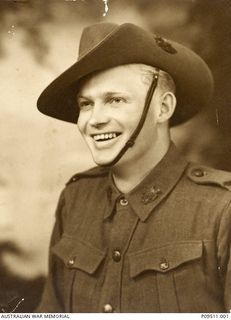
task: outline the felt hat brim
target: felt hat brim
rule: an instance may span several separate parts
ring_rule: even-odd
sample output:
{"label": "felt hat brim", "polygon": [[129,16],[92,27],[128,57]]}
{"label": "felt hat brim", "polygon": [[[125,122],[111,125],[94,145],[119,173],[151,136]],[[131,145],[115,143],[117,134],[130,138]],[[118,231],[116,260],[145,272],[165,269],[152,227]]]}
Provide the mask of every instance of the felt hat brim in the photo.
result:
{"label": "felt hat brim", "polygon": [[[80,59],[64,72],[57,78],[43,91],[38,100],[37,105],[39,110],[46,115],[62,120],[74,123],[77,123],[79,111],[76,100],[77,89],[79,80],[92,73],[121,65],[130,64],[144,64],[156,67],[170,74],[176,85],[176,90],[177,106],[171,120],[171,125],[174,126],[186,121],[192,117],[206,105],[211,99],[213,92],[213,78],[210,70],[205,62],[195,53],[181,44],[155,36],[139,27],[129,23],[119,26],[115,26],[106,36],[89,50],[80,55]],[[97,24],[95,30],[97,33]]]}

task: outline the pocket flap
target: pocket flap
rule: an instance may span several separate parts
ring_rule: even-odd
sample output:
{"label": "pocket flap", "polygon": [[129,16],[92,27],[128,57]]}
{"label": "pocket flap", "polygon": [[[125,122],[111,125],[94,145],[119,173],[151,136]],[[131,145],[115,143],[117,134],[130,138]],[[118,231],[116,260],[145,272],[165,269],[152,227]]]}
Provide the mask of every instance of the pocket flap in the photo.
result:
{"label": "pocket flap", "polygon": [[152,248],[145,250],[133,253],[129,255],[130,275],[132,277],[134,277],[146,270],[152,270],[164,273],[169,271],[173,269],[186,262],[200,258],[202,254],[202,241],[187,241],[183,242],[172,243],[161,247]]}
{"label": "pocket flap", "polygon": [[80,240],[80,239],[68,237],[64,235],[58,243],[51,248],[52,252],[61,259],[68,268],[76,268],[86,272],[92,275],[97,269],[104,258],[106,253],[97,248],[94,247]]}

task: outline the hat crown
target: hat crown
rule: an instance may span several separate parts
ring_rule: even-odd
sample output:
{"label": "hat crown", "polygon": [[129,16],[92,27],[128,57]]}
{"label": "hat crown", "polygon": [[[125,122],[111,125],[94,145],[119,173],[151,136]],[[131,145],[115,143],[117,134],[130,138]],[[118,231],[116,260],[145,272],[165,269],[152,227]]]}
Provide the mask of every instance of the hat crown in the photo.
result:
{"label": "hat crown", "polygon": [[103,40],[115,30],[119,27],[117,24],[113,23],[108,23],[104,22],[106,23],[98,23],[87,27],[83,30],[82,35],[80,41],[78,57],[78,61],[79,60],[85,55],[100,44]]}
{"label": "hat crown", "polygon": [[105,22],[92,25],[84,29],[82,35],[79,48],[79,57],[77,62],[69,68],[47,87],[38,99],[38,107],[41,112],[56,118],[75,123],[77,122],[79,109],[76,112],[76,93],[79,81],[83,78],[93,73],[121,65],[139,63],[159,68],[170,74],[174,80],[177,88],[176,93],[177,102],[177,107],[171,119],[171,125],[176,125],[186,121],[198,112],[202,106],[208,104],[213,92],[213,78],[211,72],[205,62],[196,54],[189,49],[175,42],[156,36],[149,32],[131,23],[127,23],[120,25]]}

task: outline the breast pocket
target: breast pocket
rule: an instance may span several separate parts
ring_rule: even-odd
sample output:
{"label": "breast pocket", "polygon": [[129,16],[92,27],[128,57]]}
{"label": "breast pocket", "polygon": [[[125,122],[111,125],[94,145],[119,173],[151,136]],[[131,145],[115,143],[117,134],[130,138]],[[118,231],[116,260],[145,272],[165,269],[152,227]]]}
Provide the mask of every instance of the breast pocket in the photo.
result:
{"label": "breast pocket", "polygon": [[[205,289],[205,281],[203,271],[203,260],[202,262],[203,245],[202,241],[186,241],[173,243],[160,247],[152,248],[134,253],[129,255],[130,277],[137,280],[142,287],[142,276],[150,281],[150,277],[154,277],[153,285],[156,286],[157,297],[158,301],[153,302],[159,305],[159,312],[201,312],[201,307],[203,310],[203,293]],[[149,277],[145,276],[148,272]],[[149,303],[152,303],[150,299]]]}
{"label": "breast pocket", "polygon": [[63,292],[63,298],[65,301],[65,305],[68,312],[91,312],[94,307],[95,296],[98,282],[100,281],[100,267],[105,257],[106,253],[88,243],[84,242],[80,239],[69,237],[64,235],[58,243],[52,248],[52,252],[63,262],[63,279],[59,279],[63,282],[64,291]]}

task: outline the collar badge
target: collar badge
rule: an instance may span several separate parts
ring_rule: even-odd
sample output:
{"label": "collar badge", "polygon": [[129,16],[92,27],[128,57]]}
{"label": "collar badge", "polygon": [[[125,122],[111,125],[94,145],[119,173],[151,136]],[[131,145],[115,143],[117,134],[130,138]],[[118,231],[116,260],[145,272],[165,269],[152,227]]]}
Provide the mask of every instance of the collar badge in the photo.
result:
{"label": "collar badge", "polygon": [[150,187],[152,188],[145,188],[142,194],[141,200],[144,205],[145,203],[145,205],[154,201],[158,198],[160,194],[162,194],[161,190],[158,188],[154,186]]}

